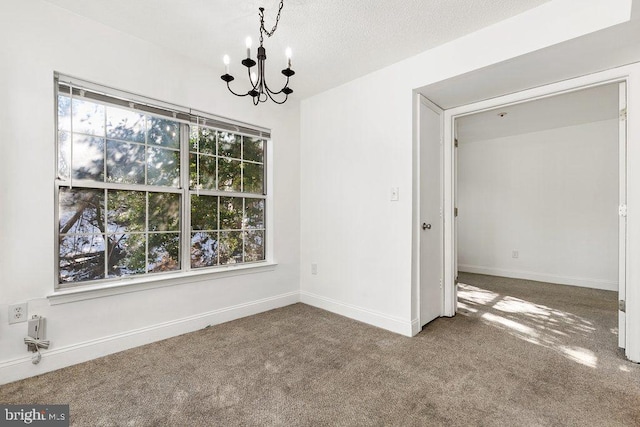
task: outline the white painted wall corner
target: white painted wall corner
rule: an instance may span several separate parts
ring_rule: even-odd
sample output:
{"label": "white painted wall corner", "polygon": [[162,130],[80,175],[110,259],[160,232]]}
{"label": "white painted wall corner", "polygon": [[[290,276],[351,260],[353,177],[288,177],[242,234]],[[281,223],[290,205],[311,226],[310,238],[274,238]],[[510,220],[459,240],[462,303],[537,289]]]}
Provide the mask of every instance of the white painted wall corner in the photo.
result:
{"label": "white painted wall corner", "polygon": [[300,302],[343,316],[405,336],[410,337],[416,334],[415,330],[418,324],[418,319],[410,321],[361,307],[346,303],[333,299],[318,295],[305,291],[300,291]]}

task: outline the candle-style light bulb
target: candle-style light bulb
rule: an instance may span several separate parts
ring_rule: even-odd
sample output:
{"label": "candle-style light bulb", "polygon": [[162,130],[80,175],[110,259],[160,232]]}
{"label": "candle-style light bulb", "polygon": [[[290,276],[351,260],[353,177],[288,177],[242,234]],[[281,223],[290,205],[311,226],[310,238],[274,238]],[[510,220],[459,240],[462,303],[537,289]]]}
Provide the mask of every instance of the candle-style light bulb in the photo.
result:
{"label": "candle-style light bulb", "polygon": [[225,74],[229,74],[229,68],[230,58],[229,56],[225,54],[223,57],[223,62],[225,66]]}
{"label": "candle-style light bulb", "polygon": [[252,41],[251,37],[247,37],[246,39],[247,57],[248,58],[250,58],[250,50],[252,45]]}
{"label": "candle-style light bulb", "polygon": [[288,68],[291,68],[291,64],[292,50],[290,47],[287,47],[285,51],[285,54],[287,58],[288,62]]}

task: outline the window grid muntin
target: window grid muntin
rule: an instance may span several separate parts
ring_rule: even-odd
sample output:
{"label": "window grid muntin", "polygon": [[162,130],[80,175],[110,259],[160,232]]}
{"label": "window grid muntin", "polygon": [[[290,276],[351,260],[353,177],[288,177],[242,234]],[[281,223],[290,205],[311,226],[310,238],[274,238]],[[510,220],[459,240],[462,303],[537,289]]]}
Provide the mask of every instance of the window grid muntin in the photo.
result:
{"label": "window grid muntin", "polygon": [[[236,193],[232,196],[227,192],[223,191],[202,191],[191,190],[189,196],[189,204],[192,196],[201,197],[216,197],[217,205],[216,218],[217,229],[193,229],[193,224],[190,222],[189,238],[198,233],[216,234],[218,247],[216,254],[217,261],[215,265],[192,267],[191,268],[197,270],[220,267],[235,264],[231,263],[221,264],[221,259],[220,243],[222,233],[229,232],[233,232],[240,233],[242,237],[242,259],[241,263],[246,263],[263,262],[266,258],[266,238],[267,232],[266,228],[267,222],[266,196],[252,194]],[[231,198],[242,199],[242,215],[240,228],[223,228],[221,216],[221,202],[222,198]],[[263,232],[262,245],[262,259],[254,261],[246,261],[247,255],[246,249],[247,243],[247,234],[253,232]],[[245,226],[247,218],[247,200],[263,200],[262,213],[262,227],[249,228]],[[192,265],[193,259],[190,259],[189,265]]]}
{"label": "window grid muntin", "polygon": [[[103,180],[99,181],[87,180],[93,182],[118,183],[114,181],[110,181],[107,173],[108,169],[108,162],[107,149],[109,141],[114,141],[120,143],[133,144],[144,148],[144,184],[135,184],[138,185],[154,185],[149,183],[149,149],[164,150],[176,153],[181,153],[180,146],[176,148],[154,143],[149,141],[150,123],[153,118],[160,120],[170,120],[176,122],[180,128],[188,122],[175,118],[171,118],[146,112],[142,112],[133,108],[129,108],[99,100],[86,99],[81,95],[81,102],[89,102],[104,107],[104,118],[103,123],[104,131],[104,135],[93,134],[74,131],[74,100],[79,99],[72,95],[56,93],[55,99],[56,105],[56,119],[55,123],[56,131],[56,160],[57,164],[56,175],[59,179],[74,182],[80,179],[73,177],[74,171],[73,165],[74,161],[74,139],[75,135],[99,139],[103,141],[102,153],[103,165]],[[131,141],[120,138],[108,137],[108,120],[109,116],[107,112],[109,108],[134,112],[144,116],[144,142]],[[59,164],[61,155],[59,151],[60,147],[59,140],[61,132],[69,132],[69,176],[65,177],[61,177]],[[60,98],[67,98],[69,101],[70,127],[69,131],[60,130],[58,116]],[[181,184],[182,168],[180,167],[177,186],[171,185],[165,185],[169,187],[179,188]],[[166,187],[162,185],[159,187]]]}
{"label": "window grid muntin", "polygon": [[[206,121],[202,123],[198,121],[194,126],[190,127],[189,134],[189,161],[192,154],[195,155],[196,167],[196,187],[189,185],[190,190],[200,191],[204,190],[200,181],[200,160],[203,155],[208,158],[215,157],[216,161],[215,190],[222,191],[228,193],[238,193],[256,195],[266,195],[266,151],[267,139],[253,135],[249,135],[231,132],[230,131],[206,125]],[[220,162],[225,159],[234,162],[240,162],[240,191],[226,190],[222,190],[220,186]],[[245,163],[262,166],[262,191],[258,193],[254,192],[246,192],[245,188]],[[239,138],[240,152],[240,157],[226,156],[220,153],[220,133],[230,134]],[[262,145],[262,162],[245,159],[245,138],[255,139],[261,141]],[[205,128],[215,132],[215,154],[205,153],[200,151],[200,128]],[[195,150],[192,149],[191,137],[196,135]],[[189,170],[192,167],[190,163]],[[193,129],[195,126],[195,133]]]}
{"label": "window grid muntin", "polygon": [[[133,190],[129,189],[96,188],[85,184],[70,186],[57,182],[56,189],[56,214],[57,218],[56,233],[58,237],[57,264],[58,277],[57,282],[58,287],[72,287],[110,280],[119,280],[131,277],[137,277],[167,273],[174,273],[178,271],[185,271],[182,256],[185,249],[181,238],[184,232],[182,213],[183,209],[182,192],[176,191],[167,192],[161,191],[149,191],[138,188]],[[97,279],[65,282],[61,281],[60,268],[60,256],[61,242],[65,237],[100,236],[104,241],[103,279]],[[60,194],[62,189],[75,189],[102,190],[102,197],[101,206],[103,211],[102,226],[99,232],[74,232],[60,233]],[[129,229],[109,230],[109,191],[114,192],[118,191],[145,192],[145,229],[141,231],[133,231]],[[110,268],[109,237],[122,235],[145,235],[145,257],[144,272],[115,276],[109,273]],[[178,222],[179,226],[174,230],[149,230],[150,213],[149,206],[149,200],[151,193],[168,194],[180,194]],[[160,234],[175,235],[178,239],[179,244],[177,261],[181,267],[179,270],[157,271],[151,271],[149,261],[151,236]]]}
{"label": "window grid muntin", "polygon": [[[103,181],[73,179],[73,102],[75,90],[71,84],[66,96],[70,103],[70,130],[64,131],[59,129],[58,116],[59,86],[56,85],[55,103],[56,155],[56,177],[55,208],[56,234],[59,243],[61,238],[59,223],[59,197],[60,189],[73,187],[101,189],[107,194],[108,190],[145,191],[145,232],[127,232],[122,234],[145,234],[145,272],[140,274],[125,275],[114,278],[109,278],[108,237],[111,233],[105,229],[104,233],[87,235],[100,236],[103,240],[105,255],[105,269],[104,278],[95,280],[85,280],[74,282],[60,282],[60,242],[55,255],[57,276],[56,287],[61,288],[90,285],[96,283],[125,280],[125,278],[140,277],[149,274],[166,274],[190,271],[191,232],[190,228],[191,194],[198,192],[190,189],[189,180],[189,156],[190,152],[189,129],[189,121],[177,118],[174,112],[173,118],[135,109],[130,102],[131,108],[90,98],[90,102],[143,114],[145,118],[145,143],[117,138],[108,137],[107,125],[108,115],[105,108],[103,147]],[[244,137],[259,139],[262,143],[262,162],[226,157],[241,161],[240,191],[215,191],[219,205],[221,197],[241,197],[243,209],[242,228],[237,230],[218,230],[218,241],[220,232],[233,231],[241,232],[242,242],[242,264],[263,263],[266,259],[267,218],[266,197],[267,186],[266,179],[266,148],[268,141],[268,133],[251,134],[212,126],[216,131],[216,139],[221,131],[240,137],[241,157],[244,157]],[[145,146],[145,184],[113,182],[108,180],[108,159],[107,155],[108,141]],[[182,195],[180,207],[180,231],[165,231],[161,232],[149,230],[149,192],[168,193],[177,193]],[[178,186],[160,186],[148,184],[148,147],[158,148],[179,152],[179,165]],[[172,234],[179,235],[179,270],[149,273],[149,237],[153,234]],[[147,123],[150,116],[179,122],[180,138],[179,147],[174,149],[163,145],[149,143],[149,131]],[[244,193],[244,170],[243,163],[248,163],[262,165],[262,193]],[[246,199],[264,199],[263,209],[263,228],[244,229],[245,222]],[[254,231],[262,233],[261,259],[254,261],[246,261],[247,234]],[[60,168],[59,139],[62,132],[69,133],[69,177],[59,177]],[[218,151],[218,141],[216,141],[216,188],[219,184]],[[197,268],[214,268],[230,264],[220,264],[220,251],[218,247],[217,256],[218,262],[217,266]],[[107,222],[107,212],[108,196],[104,202],[105,220]],[[91,137],[97,135],[75,133]],[[218,223],[220,214],[218,209]],[[65,236],[73,234],[67,232]]]}

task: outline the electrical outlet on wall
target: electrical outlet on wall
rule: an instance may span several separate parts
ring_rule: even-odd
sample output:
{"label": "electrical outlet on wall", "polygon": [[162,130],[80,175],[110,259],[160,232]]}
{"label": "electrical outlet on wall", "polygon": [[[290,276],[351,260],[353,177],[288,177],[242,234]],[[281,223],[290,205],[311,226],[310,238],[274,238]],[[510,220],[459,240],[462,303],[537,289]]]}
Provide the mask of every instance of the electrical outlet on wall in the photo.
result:
{"label": "electrical outlet on wall", "polygon": [[519,252],[517,250],[513,250],[515,251],[512,251],[512,258],[516,259],[519,258]]}
{"label": "electrical outlet on wall", "polygon": [[27,303],[21,303],[19,304],[9,305],[8,314],[9,324],[19,323],[27,321]]}
{"label": "electrical outlet on wall", "polygon": [[312,263],[311,266],[311,274],[313,275],[317,275],[318,273],[318,267],[317,263]]}

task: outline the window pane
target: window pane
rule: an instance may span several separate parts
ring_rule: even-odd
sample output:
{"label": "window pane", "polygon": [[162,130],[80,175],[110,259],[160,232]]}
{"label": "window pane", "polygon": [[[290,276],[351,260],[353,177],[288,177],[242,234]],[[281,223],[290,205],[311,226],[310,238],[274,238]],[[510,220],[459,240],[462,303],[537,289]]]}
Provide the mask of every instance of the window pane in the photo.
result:
{"label": "window pane", "polygon": [[106,112],[107,116],[106,133],[107,138],[117,139],[127,141],[145,143],[145,116],[137,112],[108,106]]}
{"label": "window pane", "polygon": [[196,232],[191,235],[191,268],[197,268],[217,265],[218,261],[218,233]]}
{"label": "window pane", "polygon": [[263,181],[264,179],[264,170],[262,164],[247,163],[243,163],[243,191],[249,193],[262,194],[264,191]]}
{"label": "window pane", "polygon": [[58,115],[57,119],[58,123],[58,131],[71,131],[71,101],[69,97],[60,95],[58,97]]}
{"label": "window pane", "polygon": [[216,154],[216,139],[217,131],[204,127],[191,126],[190,145],[190,151],[214,155]]}
{"label": "window pane", "polygon": [[103,105],[75,98],[74,98],[72,103],[73,123],[73,133],[81,133],[90,135],[101,136],[105,136],[105,108]]}
{"label": "window pane", "polygon": [[146,251],[145,244],[145,234],[120,234],[116,235],[108,235],[107,241],[108,245],[108,277],[116,277],[144,273],[146,260],[145,251]]}
{"label": "window pane", "polygon": [[[192,188],[196,188],[198,184],[200,189],[216,189],[216,158],[212,156],[204,155],[197,156],[193,155],[189,158],[194,162],[191,166],[191,170],[195,172]],[[197,178],[197,173],[199,169],[199,181]]]}
{"label": "window pane", "polygon": [[246,160],[263,163],[264,155],[263,151],[264,149],[264,140],[245,136],[243,138],[243,159]]}
{"label": "window pane", "polygon": [[62,179],[68,179],[70,176],[70,172],[71,160],[70,156],[71,134],[65,131],[59,131],[58,134],[58,177]]}
{"label": "window pane", "polygon": [[148,116],[148,143],[160,145],[166,147],[179,148],[180,144],[180,123],[171,120]]}
{"label": "window pane", "polygon": [[241,192],[241,162],[237,160],[232,160],[224,158],[220,158],[218,163],[219,171],[219,189],[225,191],[232,191]]}
{"label": "window pane", "polygon": [[61,238],[59,248],[59,283],[76,282],[91,280],[103,279],[105,272],[105,261],[104,240],[102,235],[70,235]]}
{"label": "window pane", "polygon": [[190,153],[189,158],[189,188],[193,189],[197,188],[198,181],[197,172],[196,154]]}
{"label": "window pane", "polygon": [[124,191],[109,190],[107,194],[107,210],[108,233],[121,233],[135,231],[145,231],[146,225],[146,193],[138,191]]}
{"label": "window pane", "polygon": [[149,231],[180,231],[180,219],[181,207],[180,209],[181,198],[180,194],[172,193],[161,193],[149,192],[149,216],[148,223]]}
{"label": "window pane", "polygon": [[59,226],[60,234],[72,233],[93,234],[104,231],[104,191],[97,189],[60,188],[59,195]]}
{"label": "window pane", "polygon": [[159,272],[176,270],[180,269],[180,233],[149,233],[149,257],[148,272]]}
{"label": "window pane", "polygon": [[218,197],[212,196],[203,196],[191,195],[191,230],[218,230]]}
{"label": "window pane", "polygon": [[265,228],[264,219],[264,200],[260,199],[251,199],[247,198],[245,201],[245,206],[244,229],[251,229],[256,228],[261,229]]}
{"label": "window pane", "polygon": [[260,261],[265,259],[264,240],[264,231],[253,230],[245,232],[245,262]]}
{"label": "window pane", "polygon": [[147,153],[147,163],[148,169],[147,174],[148,184],[153,185],[179,187],[179,181],[180,165],[179,158],[179,151],[156,148],[148,148]]}
{"label": "window pane", "polygon": [[228,157],[239,159],[241,158],[241,137],[234,134],[229,133],[225,132],[218,132],[218,155]]}
{"label": "window pane", "polygon": [[144,184],[144,176],[145,154],[144,145],[125,143],[111,140],[107,140],[107,181],[112,182],[136,184]]}
{"label": "window pane", "polygon": [[222,230],[238,230],[242,228],[243,210],[243,198],[224,197],[220,197],[220,226]]}
{"label": "window pane", "polygon": [[73,179],[88,179],[101,182],[104,181],[104,139],[81,135],[73,134],[73,151],[72,155],[73,175]]}
{"label": "window pane", "polygon": [[220,256],[220,264],[233,264],[242,262],[243,258],[243,232],[239,231],[230,231],[228,232],[220,232],[220,242],[219,246]]}

